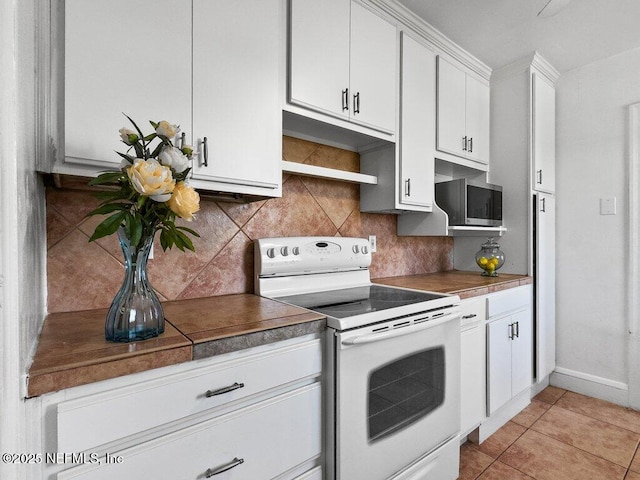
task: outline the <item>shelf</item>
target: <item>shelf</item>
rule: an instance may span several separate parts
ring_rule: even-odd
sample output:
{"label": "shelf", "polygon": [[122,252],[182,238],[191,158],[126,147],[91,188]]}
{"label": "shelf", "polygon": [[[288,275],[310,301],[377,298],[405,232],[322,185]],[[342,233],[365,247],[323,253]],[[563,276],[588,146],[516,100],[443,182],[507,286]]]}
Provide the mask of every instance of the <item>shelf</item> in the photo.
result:
{"label": "shelf", "polygon": [[448,234],[452,236],[483,236],[490,237],[501,236],[508,230],[504,227],[498,227],[464,226],[448,226]]}
{"label": "shelf", "polygon": [[299,175],[310,176],[314,177],[325,178],[353,183],[368,184],[374,185],[378,183],[377,177],[375,176],[351,172],[329,168],[293,162],[285,161],[281,162],[283,172],[291,173]]}

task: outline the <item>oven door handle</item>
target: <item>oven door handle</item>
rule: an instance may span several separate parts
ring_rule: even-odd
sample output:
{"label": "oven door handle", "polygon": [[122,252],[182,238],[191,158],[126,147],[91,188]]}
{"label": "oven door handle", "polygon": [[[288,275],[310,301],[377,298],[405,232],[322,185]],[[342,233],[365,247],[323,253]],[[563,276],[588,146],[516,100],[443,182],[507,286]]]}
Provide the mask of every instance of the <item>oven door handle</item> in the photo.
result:
{"label": "oven door handle", "polygon": [[420,323],[398,328],[392,330],[366,334],[344,339],[341,342],[342,345],[351,345],[366,344],[415,333],[415,332],[435,327],[452,320],[456,317],[459,319],[461,314],[458,309],[447,314],[438,317],[432,320],[425,321]]}

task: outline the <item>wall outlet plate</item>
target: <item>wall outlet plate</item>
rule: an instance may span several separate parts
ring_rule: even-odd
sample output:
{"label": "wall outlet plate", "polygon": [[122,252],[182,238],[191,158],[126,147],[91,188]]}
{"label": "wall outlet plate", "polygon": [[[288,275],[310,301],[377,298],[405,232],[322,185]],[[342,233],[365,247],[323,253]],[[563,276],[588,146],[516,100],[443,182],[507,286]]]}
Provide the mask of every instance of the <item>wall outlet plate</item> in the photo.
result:
{"label": "wall outlet plate", "polygon": [[600,215],[616,215],[616,197],[610,197],[608,198],[600,198]]}
{"label": "wall outlet plate", "polygon": [[377,251],[377,240],[375,235],[369,235],[368,240],[369,238],[370,248],[370,252],[373,253]]}

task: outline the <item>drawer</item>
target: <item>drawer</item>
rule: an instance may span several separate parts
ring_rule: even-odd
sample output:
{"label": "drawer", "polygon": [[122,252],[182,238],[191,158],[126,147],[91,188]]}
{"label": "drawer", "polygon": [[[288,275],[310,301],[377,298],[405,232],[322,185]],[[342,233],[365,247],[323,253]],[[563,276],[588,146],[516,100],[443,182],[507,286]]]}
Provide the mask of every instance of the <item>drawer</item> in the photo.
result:
{"label": "drawer", "polygon": [[[199,366],[189,371],[103,393],[88,396],[60,403],[57,409],[57,452],[79,452],[195,414],[214,408],[241,401],[265,391],[301,379],[319,375],[322,367],[321,340],[314,339],[276,349],[235,357],[231,360],[223,361],[212,359],[208,366]],[[208,397],[207,392],[219,393]]]}
{"label": "drawer", "polygon": [[522,286],[500,292],[494,293],[487,296],[487,304],[488,316],[489,318],[498,316],[508,312],[525,308],[530,307],[532,300],[532,288],[530,284]]}
{"label": "drawer", "polygon": [[476,324],[481,321],[486,319],[486,302],[485,297],[478,297],[474,298],[466,299],[461,302],[462,313],[461,326],[463,330],[468,326]]}
{"label": "drawer", "polygon": [[176,432],[116,453],[123,458],[120,463],[80,466],[58,473],[58,480],[138,480],[143,478],[156,480],[195,479],[205,478],[206,474],[235,464],[236,466],[218,474],[214,478],[221,480],[271,479],[314,457],[318,457],[321,452],[321,387],[316,383]]}

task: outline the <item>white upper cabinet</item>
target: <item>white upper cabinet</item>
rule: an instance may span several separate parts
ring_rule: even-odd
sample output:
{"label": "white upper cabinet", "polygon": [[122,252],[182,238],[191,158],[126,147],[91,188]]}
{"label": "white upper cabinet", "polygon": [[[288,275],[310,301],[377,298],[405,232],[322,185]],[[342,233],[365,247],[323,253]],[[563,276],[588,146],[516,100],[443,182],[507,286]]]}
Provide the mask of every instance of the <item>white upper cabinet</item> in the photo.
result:
{"label": "white upper cabinet", "polygon": [[185,141],[194,145],[200,154],[193,161],[193,186],[205,190],[264,196],[279,196],[281,191],[282,127],[281,111],[284,64],[284,0],[221,0],[135,1],[87,2],[83,0],[67,0],[65,4],[65,155],[54,168],[55,172],[91,176],[106,168],[117,168],[121,159],[114,151],[125,151],[117,130],[129,124],[122,112],[132,117],[146,134],[151,131],[147,120],[166,120],[178,124],[186,135]]}
{"label": "white upper cabinet", "polygon": [[403,32],[401,32],[400,121],[396,144],[387,147],[361,153],[360,158],[361,172],[376,176],[378,180],[377,185],[362,185],[360,201],[361,212],[398,212],[408,210],[428,212],[432,210],[434,193],[435,106],[435,53]]}
{"label": "white upper cabinet", "polygon": [[289,42],[290,58],[289,102],[330,115],[348,119],[349,115],[348,106],[349,66],[350,2],[343,0],[327,0],[320,2],[313,0],[291,0],[290,5],[290,38]]}
{"label": "white upper cabinet", "polygon": [[550,193],[555,192],[555,87],[535,72],[532,75],[532,94],[533,108],[532,130],[533,190]]}
{"label": "white upper cabinet", "polygon": [[452,155],[484,164],[489,164],[489,111],[490,107],[489,96],[489,86],[462,70],[450,62],[438,55],[438,81],[437,150]]}
{"label": "white upper cabinet", "polygon": [[466,113],[465,118],[466,134],[468,139],[467,158],[483,163],[489,163],[490,153],[489,149],[490,139],[490,87],[473,77],[467,74],[466,79]]}
{"label": "white upper cabinet", "polygon": [[396,98],[396,27],[357,2],[348,0],[331,0],[320,2],[313,0],[291,0],[290,14],[289,103],[391,135],[395,132]]}
{"label": "white upper cabinet", "polygon": [[[153,132],[148,120],[166,120],[180,125],[183,131],[191,131],[191,0],[145,0],[133,2],[127,0],[99,1],[65,0],[65,64],[64,127],[65,135],[64,162],[81,168],[88,165],[96,171],[118,167],[122,159],[115,152],[124,152],[126,147],[120,140],[118,130],[123,127],[134,129],[123,113],[131,117],[145,134]],[[139,20],[153,17],[153,22]],[[159,36],[163,47],[157,48]]]}
{"label": "white upper cabinet", "polygon": [[366,126],[388,132],[395,131],[396,121],[395,117],[396,109],[396,28],[369,10],[355,2],[351,3],[350,97],[351,95],[350,116],[351,120]]}
{"label": "white upper cabinet", "polygon": [[193,140],[199,152],[198,159],[194,161],[193,178],[218,182],[223,190],[225,184],[245,185],[277,191],[281,181],[280,168],[282,141],[280,82],[284,43],[282,37],[284,12],[282,0],[215,0],[194,0],[193,31]]}
{"label": "white upper cabinet", "polygon": [[400,134],[399,143],[400,173],[399,203],[420,207],[427,211],[431,210],[434,196],[435,104],[435,54],[428,49],[405,34],[402,34],[402,64]]}

